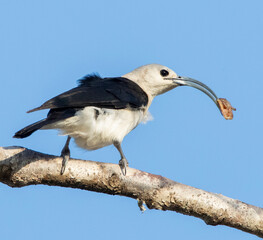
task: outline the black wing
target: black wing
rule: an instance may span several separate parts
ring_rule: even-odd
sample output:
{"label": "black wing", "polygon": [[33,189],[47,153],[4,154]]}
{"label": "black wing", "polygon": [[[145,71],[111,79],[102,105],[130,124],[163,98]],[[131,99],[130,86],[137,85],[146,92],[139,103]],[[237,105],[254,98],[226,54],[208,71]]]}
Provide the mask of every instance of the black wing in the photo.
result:
{"label": "black wing", "polygon": [[88,76],[81,80],[79,86],[61,94],[49,100],[40,106],[27,112],[31,112],[44,109],[53,109],[78,108],[82,108],[87,106],[91,106],[107,108],[114,109],[123,109],[129,107],[133,109],[137,109],[147,105],[148,101],[148,97],[146,93],[141,89],[139,85],[130,80],[126,78],[121,77],[117,78],[101,78],[96,75],[91,75],[93,76]]}

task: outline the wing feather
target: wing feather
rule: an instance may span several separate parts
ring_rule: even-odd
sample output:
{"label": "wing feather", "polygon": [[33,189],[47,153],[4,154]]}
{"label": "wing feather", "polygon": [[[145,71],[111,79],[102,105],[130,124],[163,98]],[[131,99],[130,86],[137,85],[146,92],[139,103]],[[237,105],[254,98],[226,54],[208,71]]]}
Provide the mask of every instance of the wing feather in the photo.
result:
{"label": "wing feather", "polygon": [[117,78],[101,78],[95,74],[91,79],[87,78],[82,80],[81,81],[79,86],[61,94],[47,101],[40,106],[27,112],[33,112],[38,110],[47,109],[74,108],[80,108],[90,106],[100,107],[114,109],[121,109],[129,107],[135,109],[137,109],[147,105],[148,101],[148,96],[139,85],[128,79],[123,77]]}

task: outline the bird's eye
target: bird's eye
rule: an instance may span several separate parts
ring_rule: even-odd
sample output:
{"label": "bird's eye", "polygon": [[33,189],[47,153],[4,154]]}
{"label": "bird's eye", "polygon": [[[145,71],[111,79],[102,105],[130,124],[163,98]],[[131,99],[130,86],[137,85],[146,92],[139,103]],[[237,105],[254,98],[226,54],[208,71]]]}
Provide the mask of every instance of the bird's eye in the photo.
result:
{"label": "bird's eye", "polygon": [[169,75],[169,72],[167,70],[163,69],[160,71],[161,76],[165,77]]}

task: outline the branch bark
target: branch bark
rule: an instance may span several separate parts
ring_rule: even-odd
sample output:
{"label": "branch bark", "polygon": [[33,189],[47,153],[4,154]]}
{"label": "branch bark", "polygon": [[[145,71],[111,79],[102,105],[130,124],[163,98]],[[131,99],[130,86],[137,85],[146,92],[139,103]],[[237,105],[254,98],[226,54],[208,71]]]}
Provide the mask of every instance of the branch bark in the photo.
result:
{"label": "branch bark", "polygon": [[76,188],[116,195],[120,195],[137,199],[140,206],[144,202],[149,209],[169,210],[197,217],[203,220],[210,225],[224,225],[242,230],[263,238],[263,209],[222,195],[209,192],[179,183],[158,175],[147,173],[136,169],[128,168],[126,177],[122,175],[118,165],[116,164],[70,159],[64,175],[60,175],[61,162],[62,158],[37,152],[21,147],[8,147],[4,148],[0,147],[0,182],[12,187],[20,187],[39,184]]}

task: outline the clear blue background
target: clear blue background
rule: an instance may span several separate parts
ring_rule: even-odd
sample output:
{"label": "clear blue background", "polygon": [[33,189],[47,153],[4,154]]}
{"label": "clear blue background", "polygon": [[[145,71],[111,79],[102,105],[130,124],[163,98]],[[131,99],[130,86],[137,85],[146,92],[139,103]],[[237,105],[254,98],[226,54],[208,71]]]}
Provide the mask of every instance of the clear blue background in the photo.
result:
{"label": "clear blue background", "polygon": [[[1,133],[0,146],[18,145],[49,154],[59,155],[66,139],[57,135],[56,131],[39,131],[28,138],[21,140],[12,138],[13,133],[26,125],[45,117],[46,111],[27,114],[25,112],[54,96],[76,86],[76,80],[89,73],[97,72],[104,76],[120,76],[143,64],[156,63],[166,65],[181,75],[195,78],[207,84],[221,97],[227,97],[237,109],[233,122],[224,120],[211,100],[205,95],[193,88],[178,88],[155,99],[150,109],[155,120],[138,127],[124,139],[123,147],[131,167],[164,176],[191,186],[218,193],[259,206],[263,205],[262,119],[263,55],[262,47],[263,29],[262,0],[212,0],[115,1],[53,0],[26,0],[20,1],[0,0],[0,83]],[[1,183],[0,188],[0,212],[1,239],[148,239],[256,239],[257,237],[237,230],[222,226],[213,227],[196,218],[182,215],[175,212],[148,210],[142,215],[134,199],[79,190],[45,186],[31,186],[19,189],[13,189]],[[72,157],[107,162],[118,163],[119,153],[111,146],[90,153],[71,144]]]}

